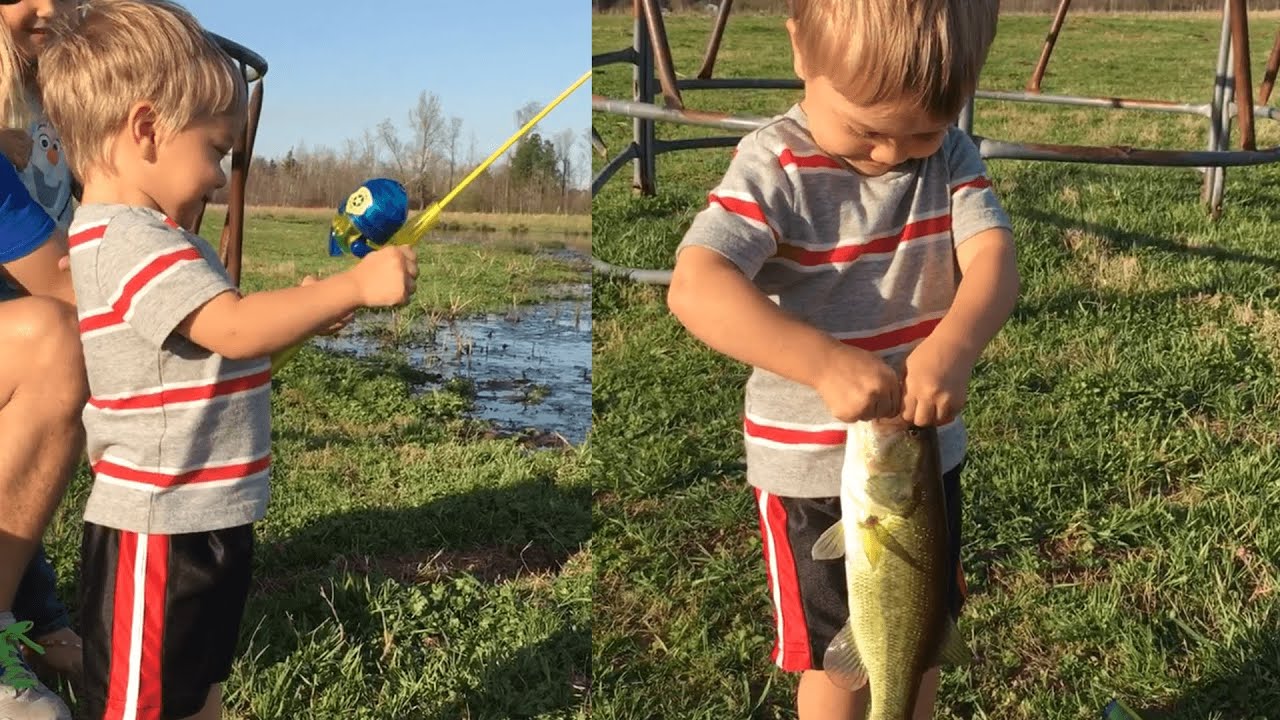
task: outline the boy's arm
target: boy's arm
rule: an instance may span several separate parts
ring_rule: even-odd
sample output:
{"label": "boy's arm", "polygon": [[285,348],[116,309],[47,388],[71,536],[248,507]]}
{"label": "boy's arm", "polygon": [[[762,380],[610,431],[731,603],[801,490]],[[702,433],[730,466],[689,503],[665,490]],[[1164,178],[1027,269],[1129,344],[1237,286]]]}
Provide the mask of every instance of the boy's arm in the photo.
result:
{"label": "boy's arm", "polygon": [[360,307],[402,304],[412,292],[417,271],[415,254],[410,248],[390,247],[370,254],[352,269],[325,279],[290,288],[256,293],[243,297],[234,292],[223,292],[196,309],[179,324],[176,331],[206,349],[232,359],[264,357],[289,347],[324,330]]}
{"label": "boy's arm", "polygon": [[677,258],[667,299],[670,310],[693,335],[713,349],[748,365],[758,367],[810,386],[818,384],[826,363],[824,359],[840,344],[835,338],[794,317],[777,306],[746,278],[736,265],[713,250],[697,246],[684,249]]}
{"label": "boy's arm", "polygon": [[841,344],[838,340],[782,310],[749,281],[736,265],[713,250],[695,246],[684,249],[678,256],[668,296],[669,309],[693,335],[717,351],[741,361],[815,388],[834,417],[847,422],[895,415],[900,409],[899,381],[891,369],[873,353]]}
{"label": "boy's arm", "polygon": [[1008,218],[993,190],[979,152],[965,132],[953,127],[945,143],[950,172],[952,230],[957,265],[961,275],[952,304],[933,332],[913,350],[906,360],[902,417],[918,425],[940,425],[953,421],[966,404],[969,378],[980,354],[997,333],[1013,310],[1019,289],[1015,247]]}
{"label": "boy's arm", "polygon": [[110,331],[125,325],[158,348],[176,331],[208,350],[233,359],[264,357],[302,340],[360,306],[392,305],[404,302],[412,290],[417,272],[416,257],[410,248],[394,247],[373,252],[348,271],[306,286],[241,297],[215,258],[181,231],[146,213],[132,212],[114,217],[96,242],[91,239],[73,249],[72,269],[87,282],[96,282],[102,307],[81,308],[81,330]]}
{"label": "boy's arm", "polygon": [[951,308],[930,335],[952,349],[954,362],[972,370],[985,347],[997,334],[1014,309],[1018,297],[1020,280],[1016,264],[1016,253],[1011,231],[1001,227],[984,231],[966,241],[956,249],[957,262],[962,276]]}

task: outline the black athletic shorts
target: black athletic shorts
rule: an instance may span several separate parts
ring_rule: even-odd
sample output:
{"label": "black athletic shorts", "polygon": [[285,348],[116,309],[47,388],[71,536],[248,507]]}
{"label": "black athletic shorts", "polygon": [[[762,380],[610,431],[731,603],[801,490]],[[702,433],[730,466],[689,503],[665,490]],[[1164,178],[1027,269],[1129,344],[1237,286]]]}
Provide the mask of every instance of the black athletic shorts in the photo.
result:
{"label": "black athletic shorts", "polygon": [[254,538],[251,524],[213,531],[171,535],[141,534],[85,523],[82,547],[81,614],[84,654],[86,718],[113,720],[165,720],[193,715],[204,706],[211,686],[229,677],[250,582]]}
{"label": "black athletic shorts", "polygon": [[[774,611],[776,637],[771,659],[784,671],[821,670],[823,656],[834,637],[847,622],[849,615],[845,566],[844,562],[818,561],[812,558],[812,546],[824,532],[841,519],[840,499],[836,497],[814,498],[781,497],[755,488],[766,565]],[[948,517],[951,554],[956,571],[950,598],[952,617],[958,617],[967,592],[959,557],[961,513],[960,476],[964,462],[942,476]]]}

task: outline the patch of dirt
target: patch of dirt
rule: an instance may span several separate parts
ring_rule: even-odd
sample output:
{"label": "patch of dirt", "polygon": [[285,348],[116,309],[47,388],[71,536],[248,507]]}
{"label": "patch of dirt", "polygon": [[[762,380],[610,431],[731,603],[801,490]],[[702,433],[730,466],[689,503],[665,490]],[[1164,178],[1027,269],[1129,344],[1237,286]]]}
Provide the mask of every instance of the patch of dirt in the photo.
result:
{"label": "patch of dirt", "polygon": [[498,545],[462,550],[438,550],[428,554],[413,554],[389,557],[341,556],[333,562],[342,571],[364,574],[375,572],[391,577],[403,583],[412,584],[435,581],[468,573],[485,582],[494,583],[510,581],[526,575],[541,575],[559,572],[567,558],[564,553],[540,546],[530,544],[525,546]]}

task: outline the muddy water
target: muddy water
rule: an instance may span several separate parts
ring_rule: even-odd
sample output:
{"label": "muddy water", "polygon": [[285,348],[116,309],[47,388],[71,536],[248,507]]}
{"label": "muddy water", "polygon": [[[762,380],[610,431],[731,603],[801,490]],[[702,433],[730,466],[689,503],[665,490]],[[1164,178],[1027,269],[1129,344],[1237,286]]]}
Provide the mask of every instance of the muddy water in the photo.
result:
{"label": "muddy water", "polygon": [[[591,423],[591,308],[587,285],[561,288],[574,298],[515,308],[507,311],[465,318],[439,325],[432,341],[405,342],[398,346],[413,366],[442,378],[420,389],[430,389],[454,377],[468,380],[474,387],[473,416],[487,420],[503,432],[561,436],[573,445],[583,442]],[[330,351],[363,355],[378,352],[381,344],[374,333],[363,332],[360,318],[338,337],[319,337],[312,341]]]}

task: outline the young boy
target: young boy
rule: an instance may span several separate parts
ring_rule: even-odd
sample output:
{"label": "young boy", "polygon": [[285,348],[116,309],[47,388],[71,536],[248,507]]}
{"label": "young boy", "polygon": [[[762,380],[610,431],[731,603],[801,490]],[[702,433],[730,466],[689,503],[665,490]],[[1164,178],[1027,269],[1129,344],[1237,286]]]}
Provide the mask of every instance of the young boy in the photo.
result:
{"label": "young boy", "polygon": [[185,10],[163,1],[103,0],[89,4],[75,33],[59,34],[44,53],[39,70],[46,111],[62,136],[69,163],[85,189],[70,230],[70,261],[91,396],[83,414],[94,484],[86,509],[82,557],[85,702],[92,718],[219,718],[220,684],[229,674],[250,582],[254,522],[266,512],[270,458],[270,355],[338,323],[357,307],[402,305],[412,293],[417,273],[415,255],[404,247],[373,252],[349,271],[295,288],[240,296],[209,244],[187,231],[204,204],[226,181],[220,164],[243,129],[246,87],[232,63]]}
{"label": "young boy", "polygon": [[[868,705],[866,685],[851,693],[833,684],[822,672],[822,656],[848,614],[843,562],[812,560],[814,541],[840,517],[839,489],[845,422],[889,418],[938,427],[958,576],[951,609],[957,614],[963,599],[958,565],[959,477],[967,440],[959,416],[974,363],[1015,306],[1018,281],[1009,221],[992,191],[972,140],[952,125],[975,86],[996,28],[998,0],[793,0],[788,28],[796,73],[805,83],[804,99],[785,114],[743,138],[727,172],[681,243],[668,299],[670,308],[691,333],[714,349],[755,367],[746,387],[744,425],[749,483],[755,486],[777,629],[773,660],[785,671],[803,671],[797,696],[800,720],[860,718]],[[931,718],[938,676],[936,667],[925,675],[914,717]]]}

